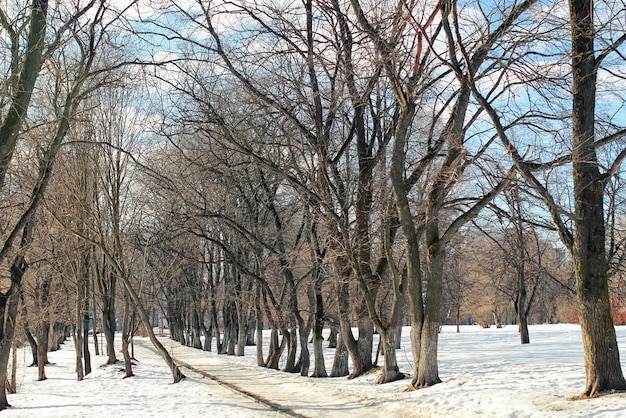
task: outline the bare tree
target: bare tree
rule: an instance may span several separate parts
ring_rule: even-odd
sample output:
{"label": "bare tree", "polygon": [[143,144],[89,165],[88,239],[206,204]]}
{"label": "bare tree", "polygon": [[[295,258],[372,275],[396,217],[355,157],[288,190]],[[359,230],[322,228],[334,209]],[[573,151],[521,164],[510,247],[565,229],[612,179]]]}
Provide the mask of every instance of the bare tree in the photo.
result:
{"label": "bare tree", "polygon": [[[605,244],[606,237],[603,200],[604,186],[608,178],[617,173],[626,152],[622,148],[609,157],[608,170],[601,174],[598,161],[598,152],[605,145],[623,137],[624,129],[607,115],[604,124],[612,125],[610,133],[602,139],[596,138],[597,120],[596,95],[598,83],[598,73],[605,62],[624,44],[626,36],[615,36],[610,27],[610,18],[602,28],[594,24],[593,0],[577,1],[569,1],[569,16],[571,45],[565,53],[571,56],[571,86],[564,89],[571,100],[571,136],[566,139],[568,146],[553,159],[548,161],[539,157],[535,162],[521,152],[508,134],[503,115],[487,102],[484,95],[475,83],[470,83],[473,95],[489,116],[499,138],[522,177],[533,187],[550,212],[554,226],[564,244],[570,251],[573,258],[579,311],[585,352],[586,386],[582,396],[592,396],[611,390],[624,390],[625,382],[619,361],[616,338],[611,315],[607,273],[608,269]],[[551,192],[535,173],[549,168],[553,170],[571,162],[574,207],[571,215],[560,207],[557,193]],[[605,49],[597,52],[593,43],[597,37],[602,37]],[[545,90],[541,93],[554,98],[556,103],[562,102],[562,97]],[[559,115],[551,116],[553,121],[563,120]],[[573,225],[573,231],[568,227],[568,223]]]}

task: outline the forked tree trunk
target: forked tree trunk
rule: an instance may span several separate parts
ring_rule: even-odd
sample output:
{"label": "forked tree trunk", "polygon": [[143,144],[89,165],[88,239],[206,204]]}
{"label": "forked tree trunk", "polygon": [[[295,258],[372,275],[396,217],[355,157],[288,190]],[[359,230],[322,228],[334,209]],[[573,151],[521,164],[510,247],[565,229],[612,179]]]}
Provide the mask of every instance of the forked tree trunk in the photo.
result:
{"label": "forked tree trunk", "polygon": [[595,147],[595,109],[597,70],[594,45],[593,0],[570,0],[573,81],[572,162],[576,224],[573,245],[573,254],[578,306],[582,333],[586,375],[586,386],[581,396],[585,397],[615,390],[626,390],[626,384],[620,364],[619,353],[610,306],[608,283],[608,265],[606,257],[603,197],[604,183],[599,171]]}
{"label": "forked tree trunk", "polygon": [[279,339],[278,330],[274,328],[271,331],[271,337],[269,351],[267,360],[265,362],[268,368],[278,370],[279,368],[279,361],[285,348],[287,344],[287,336],[289,333],[287,329],[283,329],[282,332],[283,336],[281,341],[279,344]]}
{"label": "forked tree trunk", "polygon": [[[349,283],[350,269],[345,267],[343,257],[337,257],[338,270],[343,272],[338,279],[339,281],[336,286],[336,296],[339,307],[339,337],[347,350],[352,361],[353,369],[348,378],[356,378],[372,368],[371,346],[369,350],[369,358],[362,358],[362,349],[368,347],[364,344],[359,347],[359,343],[352,333],[348,300],[349,300]],[[364,329],[364,341],[367,336],[367,330]],[[373,327],[370,333],[373,339]],[[369,339],[370,345],[373,340]]]}

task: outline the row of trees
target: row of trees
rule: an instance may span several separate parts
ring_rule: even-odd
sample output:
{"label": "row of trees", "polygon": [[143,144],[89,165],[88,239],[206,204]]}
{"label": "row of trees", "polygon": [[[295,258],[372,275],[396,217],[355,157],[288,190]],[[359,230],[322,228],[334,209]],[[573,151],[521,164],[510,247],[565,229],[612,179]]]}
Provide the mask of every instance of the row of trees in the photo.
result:
{"label": "row of trees", "polygon": [[[156,317],[165,311],[174,339],[195,347],[243,356],[245,344],[256,343],[258,366],[277,368],[282,357],[286,371],[316,376],[359,376],[374,366],[374,331],[378,331],[383,358],[380,384],[402,378],[395,356],[400,326],[409,324],[413,367],[411,389],[440,383],[437,358],[439,328],[443,322],[518,323],[522,343],[529,343],[528,321],[581,320],[587,377],[584,397],[625,387],[613,324],[609,284],[618,298],[622,253],[620,177],[625,129],[619,86],[623,79],[624,8],[612,0],[595,6],[591,0],[538,4],[537,0],[493,2],[422,1],[390,3],[329,0],[282,5],[243,1],[222,3],[164,1],[156,9],[137,4],[118,11],[105,1],[72,5],[62,1],[50,15],[46,0],[0,12],[11,69],[5,81],[0,132],[4,246],[0,254],[6,283],[0,298],[5,320],[0,340],[0,381],[5,380],[18,312],[43,380],[48,335],[70,333],[76,339],[78,380],[91,370],[88,332],[100,316],[110,364],[118,361],[113,346],[116,330],[121,328],[126,376],[132,376],[132,338],[140,322],[179,381],[183,376],[152,331]],[[330,326],[337,348],[330,373],[323,360],[323,327]],[[263,353],[262,331],[271,328],[269,352]],[[133,56],[122,44],[133,45],[142,55]],[[312,334],[313,358],[307,344]]]}

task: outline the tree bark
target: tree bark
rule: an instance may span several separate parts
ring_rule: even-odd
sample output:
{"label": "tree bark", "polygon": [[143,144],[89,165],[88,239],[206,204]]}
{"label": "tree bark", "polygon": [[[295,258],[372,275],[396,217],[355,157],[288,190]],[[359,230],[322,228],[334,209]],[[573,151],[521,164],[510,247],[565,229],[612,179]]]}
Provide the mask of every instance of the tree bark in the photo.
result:
{"label": "tree bark", "polygon": [[45,366],[48,362],[47,360],[48,344],[50,325],[49,321],[45,320],[42,320],[38,328],[38,349],[37,353],[38,361],[38,381],[42,381],[47,379],[45,372]]}
{"label": "tree bark", "polygon": [[395,344],[395,336],[396,332],[395,329],[387,330],[380,329],[379,332],[383,350],[383,367],[377,383],[382,384],[402,379],[406,376],[398,370],[399,368],[397,364]]}
{"label": "tree bark", "polygon": [[[3,322],[0,332],[0,382],[6,382],[7,378],[8,365],[15,328],[14,327],[15,321],[17,314],[19,299],[17,292],[21,286],[21,279],[26,268],[25,264],[22,257],[18,256],[22,261],[15,262],[11,269],[12,285],[8,292],[0,294],[0,318]],[[6,389],[3,385],[0,391],[0,411],[5,409],[10,406],[6,394]]]}
{"label": "tree bark", "polygon": [[124,360],[124,365],[125,374],[124,378],[126,378],[134,376],[132,364],[132,357],[129,350],[129,346],[133,331],[131,327],[131,323],[132,311],[130,297],[128,290],[124,289],[124,309],[122,325],[122,352]]}
{"label": "tree bark", "polygon": [[105,268],[103,267],[99,275],[99,282],[102,305],[102,313],[103,317],[102,322],[104,336],[106,341],[107,351],[107,360],[106,364],[111,365],[117,363],[117,358],[114,344],[116,328],[117,328],[115,310],[115,303],[117,283],[117,278],[113,272],[107,272]]}
{"label": "tree bark", "polygon": [[30,23],[25,55],[22,63],[17,84],[14,88],[14,92],[9,109],[0,127],[0,187],[4,186],[5,176],[14,152],[19,134],[29,106],[35,84],[41,70],[47,24],[48,0],[32,0]]}
{"label": "tree bark", "polygon": [[318,277],[315,284],[315,314],[313,334],[314,369],[311,377],[327,377],[323,349],[323,345],[324,339],[322,334],[324,323],[324,310],[323,299],[321,289],[321,279]]}
{"label": "tree bark", "polygon": [[626,384],[620,364],[619,353],[610,306],[608,282],[608,263],[606,257],[603,197],[604,184],[599,172],[594,144],[595,136],[595,111],[597,71],[594,46],[593,0],[570,0],[573,84],[572,145],[572,163],[575,209],[575,227],[573,247],[574,266],[579,314],[583,342],[586,376],[586,386],[581,396],[589,397],[614,390],[626,390]]}
{"label": "tree bark", "polygon": [[336,346],[330,377],[341,377],[349,375],[349,367],[348,363],[349,355],[346,345],[344,344],[342,335],[339,333],[337,337],[337,348]]}

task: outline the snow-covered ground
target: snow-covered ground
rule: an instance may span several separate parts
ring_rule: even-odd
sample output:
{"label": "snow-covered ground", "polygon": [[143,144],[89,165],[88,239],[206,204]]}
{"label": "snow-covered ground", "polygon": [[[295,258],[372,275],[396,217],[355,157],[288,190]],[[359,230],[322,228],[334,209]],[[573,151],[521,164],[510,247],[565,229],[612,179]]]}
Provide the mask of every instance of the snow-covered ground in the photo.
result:
{"label": "snow-covered ground", "polygon": [[[344,378],[316,379],[255,367],[254,347],[249,347],[246,357],[220,356],[185,347],[166,339],[164,343],[175,357],[219,377],[228,378],[230,383],[282,406],[302,416],[317,417],[389,417],[626,417],[626,394],[616,394],[575,402],[568,399],[581,392],[584,386],[584,374],[580,328],[576,325],[539,325],[530,327],[531,344],[521,346],[516,327],[483,329],[473,326],[463,327],[458,335],[453,327],[444,327],[440,336],[439,370],[443,383],[427,389],[402,393],[409,379],[384,385],[375,385],[376,373],[352,380]],[[19,354],[18,394],[8,395],[13,408],[0,413],[1,417],[199,417],[275,417],[283,414],[185,368],[188,379],[174,385],[168,368],[152,349],[147,339],[135,338],[136,377],[124,379],[119,367],[97,368],[81,383],[75,380],[73,344],[69,339],[60,351],[49,353],[51,364],[47,369],[48,381],[36,382],[36,369],[24,367],[30,358],[28,353]],[[398,356],[403,371],[411,372],[407,329]],[[623,360],[626,365],[626,327],[616,327]],[[327,369],[331,368],[332,350],[327,350]],[[95,365],[102,364],[106,358],[91,356]]]}

